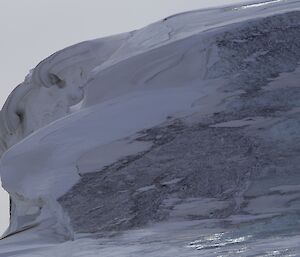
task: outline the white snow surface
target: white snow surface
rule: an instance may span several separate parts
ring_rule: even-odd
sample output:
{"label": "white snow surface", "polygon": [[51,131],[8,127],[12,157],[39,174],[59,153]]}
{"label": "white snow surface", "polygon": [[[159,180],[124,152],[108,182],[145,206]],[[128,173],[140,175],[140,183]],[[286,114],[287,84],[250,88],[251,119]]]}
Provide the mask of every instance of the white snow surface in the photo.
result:
{"label": "white snow surface", "polygon": [[[293,10],[300,10],[300,2],[296,0],[286,1],[282,0],[190,12],[176,15],[150,25],[143,29],[115,36],[84,42],[58,52],[41,62],[11,94],[1,112],[1,177],[4,187],[10,194],[12,201],[12,211],[11,224],[4,236],[13,235],[0,242],[0,256],[141,256],[137,245],[129,244],[149,232],[154,239],[158,229],[131,232],[133,239],[123,237],[119,239],[121,248],[108,241],[103,242],[74,235],[67,216],[59,205],[57,199],[66,193],[71,187],[77,183],[82,173],[95,171],[111,164],[125,156],[141,152],[150,148],[151,144],[133,142],[139,132],[177,118],[200,114],[212,113],[222,108],[218,89],[225,80],[207,78],[207,68],[214,64],[218,58],[212,38],[214,34],[234,26],[238,23]],[[182,245],[178,256],[198,256],[196,252],[190,252],[196,243],[187,244],[190,239],[182,237],[170,239],[170,244]],[[252,124],[263,119],[259,118],[220,124],[216,127],[237,127]],[[258,202],[253,202],[249,209],[256,214],[257,205],[263,206],[272,199],[261,198]],[[193,200],[173,211],[183,213],[187,206],[200,213],[193,203],[201,200]],[[160,256],[173,256],[173,247],[169,250],[164,246]],[[272,253],[272,244],[277,244],[275,239],[257,249],[269,248]],[[295,237],[295,241],[286,241],[287,247],[298,245]],[[286,188],[273,188],[280,191],[293,191],[297,188]],[[201,204],[205,206],[210,200],[202,200]],[[210,202],[217,210],[219,203]],[[245,238],[236,239],[236,243],[249,239]],[[207,249],[207,256],[216,256]],[[149,256],[159,256],[153,253],[149,250]],[[278,202],[278,211],[282,206]],[[75,241],[66,241],[75,237]],[[226,239],[223,243],[230,244]]]}

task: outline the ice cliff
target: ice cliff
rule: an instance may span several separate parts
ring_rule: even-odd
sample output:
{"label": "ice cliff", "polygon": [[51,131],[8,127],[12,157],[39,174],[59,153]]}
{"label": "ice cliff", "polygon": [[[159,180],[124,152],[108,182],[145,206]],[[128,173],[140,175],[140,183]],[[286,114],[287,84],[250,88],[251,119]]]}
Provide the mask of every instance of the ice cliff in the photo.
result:
{"label": "ice cliff", "polygon": [[[250,256],[249,252],[268,254],[274,245],[272,235],[282,236],[280,242],[290,242],[289,246],[277,244],[279,253],[299,252],[300,175],[299,171],[300,121],[300,68],[300,0],[272,1],[189,12],[168,17],[139,30],[110,37],[83,42],[59,51],[38,64],[8,98],[0,114],[1,177],[3,185],[11,196],[11,223],[0,244],[0,256],[54,256],[92,256],[199,256],[212,256],[225,251],[230,256]],[[260,246],[261,237],[265,242],[265,249]]]}

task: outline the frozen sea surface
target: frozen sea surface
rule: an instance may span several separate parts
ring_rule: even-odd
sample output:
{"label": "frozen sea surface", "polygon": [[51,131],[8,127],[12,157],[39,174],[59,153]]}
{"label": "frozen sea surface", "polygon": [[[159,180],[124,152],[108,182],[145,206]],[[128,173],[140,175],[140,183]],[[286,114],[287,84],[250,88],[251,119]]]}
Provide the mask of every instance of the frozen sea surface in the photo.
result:
{"label": "frozen sea surface", "polygon": [[109,257],[120,256],[124,257],[145,255],[151,257],[162,256],[160,257],[179,256],[185,257],[200,256],[248,256],[299,256],[300,247],[299,246],[300,239],[299,232],[299,224],[293,227],[294,224],[288,224],[289,229],[283,228],[284,224],[297,217],[282,217],[275,219],[271,222],[261,216],[261,221],[256,217],[249,217],[248,221],[240,221],[240,217],[236,217],[237,221],[240,225],[232,225],[229,221],[211,220],[194,221],[186,222],[163,223],[141,229],[128,231],[118,235],[111,234],[99,239],[97,235],[79,234],[76,240],[58,244],[39,242],[40,238],[38,239],[31,235],[24,234],[21,241],[18,237],[12,237],[1,244],[1,256],[5,257],[7,256],[46,257],[50,256],[67,257],[73,256],[84,257],[105,256]]}

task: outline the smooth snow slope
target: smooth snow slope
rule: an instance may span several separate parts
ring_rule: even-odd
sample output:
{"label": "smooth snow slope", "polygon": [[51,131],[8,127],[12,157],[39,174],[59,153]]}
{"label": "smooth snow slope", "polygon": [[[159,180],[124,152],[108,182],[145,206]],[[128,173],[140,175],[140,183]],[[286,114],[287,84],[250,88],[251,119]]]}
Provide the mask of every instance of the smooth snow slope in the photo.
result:
{"label": "smooth snow slope", "polygon": [[[190,12],[172,16],[137,31],[81,43],[58,52],[41,62],[11,94],[1,112],[1,176],[4,188],[10,193],[12,203],[11,224],[0,245],[0,256],[54,256],[99,256],[139,256],[145,249],[137,242],[161,235],[161,241],[166,241],[167,246],[161,246],[161,256],[172,256],[178,254],[193,256],[198,254],[190,249],[212,249],[208,239],[195,240],[195,227],[204,231],[200,218],[227,218],[229,223],[239,222],[239,214],[250,214],[240,219],[253,220],[277,216],[286,211],[285,206],[289,204],[289,211],[298,212],[299,187],[291,183],[292,176],[284,182],[271,180],[253,182],[262,171],[269,175],[269,156],[262,161],[252,155],[255,151],[265,156],[268,151],[262,150],[276,141],[279,150],[294,151],[290,145],[298,140],[299,123],[297,118],[298,96],[297,85],[293,85],[283,92],[275,84],[268,92],[261,89],[282,72],[295,72],[300,59],[300,48],[297,43],[300,20],[300,1],[286,1],[282,0]],[[173,230],[179,229],[190,243],[189,247],[168,250],[170,245],[182,245],[181,237],[170,238],[165,234],[170,225],[165,225],[166,231],[155,228],[135,231],[126,238],[120,238],[115,241],[85,239],[80,232],[85,233],[130,229],[154,222],[166,221],[165,210],[172,221],[191,219],[187,223],[172,225]],[[128,172],[126,177],[135,187],[127,200],[126,180],[111,178],[113,172],[107,174],[108,181],[97,185],[99,196],[87,197],[95,186],[89,179],[89,173],[103,173],[122,160],[115,173],[120,170]],[[147,194],[153,190],[158,191],[150,197],[146,215],[142,213],[133,218],[132,207],[128,212],[126,204],[131,204],[131,197],[142,206],[140,194]],[[216,238],[221,247],[247,241],[251,237],[245,230],[240,237],[227,238],[227,233]],[[209,175],[206,181],[201,174],[198,183],[193,184],[197,178],[193,165],[202,171],[211,166],[216,170],[221,169],[223,173]],[[255,134],[256,128],[265,144],[251,141],[247,136]],[[151,172],[160,174],[169,170],[169,174],[153,179],[153,184],[149,184]],[[213,129],[200,135],[192,129],[201,121],[198,129]],[[103,199],[103,206],[88,206],[95,199]],[[232,132],[232,128],[244,128],[252,125],[252,130]],[[100,209],[108,212],[89,217],[89,213]],[[168,127],[167,132],[155,134],[155,128]],[[297,155],[289,159],[291,166],[297,167]],[[104,184],[111,185],[109,197],[100,195],[107,190]],[[208,157],[194,156],[204,151],[211,153]],[[122,206],[122,211],[109,212],[116,205]],[[283,130],[290,141],[279,138]],[[132,243],[130,236],[135,244],[135,251],[126,245]],[[282,111],[288,111],[289,119],[283,119],[285,113],[280,116]],[[161,213],[153,213],[162,206],[166,208]],[[160,206],[152,205],[157,199],[161,200]],[[127,156],[135,156],[131,167],[132,160],[127,161]],[[272,193],[262,191],[263,187],[271,189]],[[123,195],[113,198],[116,190]],[[115,247],[118,242],[123,246],[119,250]],[[208,250],[207,256],[216,256]],[[217,159],[208,161],[217,155],[221,152]],[[217,118],[220,113],[224,114],[224,118]],[[204,233],[214,233],[214,228]],[[273,244],[269,238],[265,244]],[[149,250],[149,256],[157,256]],[[284,83],[292,84],[287,78]],[[192,189],[185,189],[186,183]],[[76,238],[75,243],[67,241]],[[160,163],[158,168],[152,163]],[[178,169],[186,170],[181,174]],[[241,156],[245,152],[249,157]],[[88,208],[82,208],[83,202]],[[170,159],[174,166],[169,166]],[[202,167],[205,160],[209,162]],[[182,137],[177,139],[178,132]]]}

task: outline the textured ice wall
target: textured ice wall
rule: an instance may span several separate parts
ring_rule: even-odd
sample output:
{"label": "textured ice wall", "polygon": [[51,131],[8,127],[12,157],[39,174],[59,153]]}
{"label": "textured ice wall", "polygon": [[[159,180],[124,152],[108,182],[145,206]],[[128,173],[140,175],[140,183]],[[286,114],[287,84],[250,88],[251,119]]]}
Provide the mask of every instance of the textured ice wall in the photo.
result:
{"label": "textured ice wall", "polygon": [[[113,164],[97,160],[104,149],[116,147],[127,149],[129,144],[135,143],[139,132],[170,122],[171,128],[176,119],[196,113],[200,118],[218,112],[226,107],[233,112],[239,111],[241,115],[261,115],[267,112],[263,105],[275,105],[283,94],[266,94],[263,99],[258,92],[270,78],[278,76],[280,72],[293,71],[296,67],[299,60],[297,43],[288,45],[298,41],[299,13],[294,12],[263,19],[258,18],[284,12],[285,9],[275,7],[267,10],[261,9],[256,13],[229,8],[187,13],[170,17],[137,31],[107,38],[85,42],[65,49],[51,56],[39,64],[27,77],[23,84],[16,88],[7,101],[1,113],[1,147],[3,155],[1,161],[1,174],[5,188],[9,191],[12,199],[12,215],[11,224],[7,234],[15,233],[27,229],[48,230],[64,239],[71,238],[73,226],[80,231],[84,223],[74,213],[70,203],[74,201],[80,204],[90,202],[76,188],[81,188],[84,178],[71,193],[71,200],[63,195],[77,183],[88,168],[102,170],[100,163]],[[234,168],[229,170],[221,184],[208,184],[212,188],[193,186],[188,196],[208,193],[214,196],[230,186],[236,186],[237,191],[244,186],[244,180],[232,181]],[[166,195],[164,190],[165,186],[155,182],[154,188],[161,188],[148,199],[162,201]],[[177,177],[165,182],[175,188],[179,185],[180,190],[186,188]],[[121,203],[141,203],[138,194],[130,195]],[[147,223],[149,217],[141,215],[128,227]],[[125,219],[133,213],[129,205],[124,208],[121,217]],[[148,146],[133,145],[132,149],[139,149],[134,154],[149,150]],[[183,181],[188,181],[192,186],[195,176],[193,169]],[[243,101],[237,101],[231,97],[245,93]],[[161,219],[155,214],[156,204],[150,211],[155,213],[149,219]],[[293,89],[289,89],[288,98],[295,96]],[[125,151],[121,152],[117,160],[129,154]],[[111,216],[102,216],[104,225]],[[57,201],[62,196],[63,209]],[[131,189],[148,191],[148,187]],[[86,166],[85,158],[94,165]],[[172,133],[167,131],[167,138],[172,138]],[[101,210],[111,209],[109,204]],[[89,218],[92,223],[100,220]],[[256,98],[249,98],[253,92]],[[71,214],[71,221],[65,210]],[[137,215],[140,210],[134,209]],[[111,227],[118,227],[117,223]]]}
{"label": "textured ice wall", "polygon": [[[208,44],[200,46],[204,37],[195,37],[180,41],[180,45],[189,46],[190,41],[199,43],[188,49],[181,61],[170,68],[162,71],[147,85],[150,87],[175,76],[179,85],[189,82],[189,72],[200,77],[202,82],[197,85],[205,89],[203,81],[207,80],[210,88],[219,83],[219,92],[213,92],[214,99],[220,97],[223,108],[218,109],[207,96],[200,99],[195,103],[202,105],[191,125],[184,119],[172,121],[140,133],[139,142],[153,142],[153,148],[134,156],[130,156],[102,169],[94,165],[93,173],[83,175],[79,183],[59,200],[70,215],[73,226],[77,232],[93,232],[129,229],[164,220],[214,218],[222,218],[239,213],[255,212],[264,213],[275,213],[272,204],[262,210],[257,210],[251,204],[251,210],[247,209],[248,195],[260,195],[259,187],[268,188],[264,183],[274,185],[282,183],[300,182],[297,173],[298,158],[295,149],[299,143],[299,116],[296,109],[294,114],[288,112],[300,106],[299,98],[300,92],[296,77],[288,80],[290,74],[300,74],[297,69],[300,58],[299,32],[300,22],[300,12],[292,12],[239,24],[210,35]],[[279,77],[282,72],[287,72],[286,78],[281,81],[281,87],[275,88],[269,86],[270,81]],[[298,208],[291,203],[284,212],[291,212]],[[256,185],[260,185],[252,193],[246,191]],[[152,50],[152,55],[156,56],[156,51],[162,54],[161,49]],[[209,106],[213,112],[202,113]],[[89,166],[79,165],[80,171]],[[202,48],[206,50],[204,55],[199,54]],[[285,151],[289,152],[286,157],[280,155]],[[273,169],[277,169],[278,175],[273,174]],[[278,201],[284,201],[279,199],[287,196],[278,196]],[[90,152],[89,161],[94,157]],[[181,70],[183,74],[176,76]],[[173,51],[172,46],[166,46]],[[276,160],[281,160],[280,166]],[[271,139],[266,135],[273,135]],[[202,59],[202,64],[197,62]]]}

